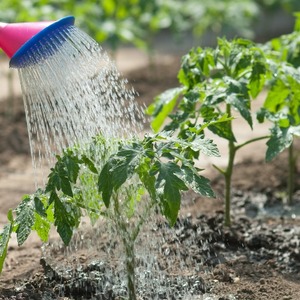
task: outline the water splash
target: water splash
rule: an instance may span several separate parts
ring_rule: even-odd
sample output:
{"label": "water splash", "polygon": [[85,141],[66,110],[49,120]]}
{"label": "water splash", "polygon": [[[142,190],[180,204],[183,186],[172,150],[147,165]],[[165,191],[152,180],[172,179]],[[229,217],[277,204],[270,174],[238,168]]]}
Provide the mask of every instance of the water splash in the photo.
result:
{"label": "water splash", "polygon": [[[29,51],[19,71],[23,95],[34,168],[37,173],[45,166],[52,167],[56,154],[60,154],[65,148],[78,144],[89,144],[91,138],[100,133],[107,139],[120,138],[133,136],[142,130],[143,111],[138,105],[135,99],[135,93],[121,77],[114,64],[95,41],[77,28],[72,26],[58,31],[50,38],[44,38]],[[58,251],[64,252],[65,262],[59,261],[55,272],[61,272],[58,276],[63,282],[58,293],[60,297],[67,294],[65,280],[71,280],[70,287],[78,292],[84,284],[87,290],[90,283],[94,282],[92,289],[97,295],[104,295],[104,299],[112,293],[119,296],[126,296],[126,277],[122,247],[120,247],[120,233],[115,230],[113,222],[100,221],[93,229],[87,228],[74,237],[69,247],[58,246],[59,250],[51,242],[44,250],[44,257],[55,266],[55,259]],[[185,296],[200,294],[203,289],[203,284],[200,279],[197,259],[182,259],[185,255],[180,248],[172,248],[173,240],[177,238],[163,221],[160,225],[164,228],[157,230],[157,215],[153,212],[148,212],[154,216],[144,227],[136,243],[137,275],[137,283],[140,297],[151,299],[181,299]],[[80,257],[80,250],[98,261],[87,266],[87,272],[83,272]],[[91,188],[83,190],[84,198],[91,200],[98,195]],[[76,273],[80,277],[78,281],[72,280]],[[144,204],[142,200],[140,204],[144,208]],[[37,185],[44,182],[36,181]],[[191,270],[190,265],[196,266]]]}
{"label": "water splash", "polygon": [[20,62],[21,67],[19,71],[28,128],[33,165],[37,173],[42,170],[44,165],[51,167],[55,158],[55,154],[59,154],[66,148],[78,143],[83,144],[99,133],[106,137],[123,137],[133,135],[142,129],[143,111],[135,100],[135,92],[120,75],[115,65],[109,58],[106,52],[90,37],[75,26],[70,26],[62,30],[58,30],[49,38],[45,38],[40,41],[28,52],[24,62]]}

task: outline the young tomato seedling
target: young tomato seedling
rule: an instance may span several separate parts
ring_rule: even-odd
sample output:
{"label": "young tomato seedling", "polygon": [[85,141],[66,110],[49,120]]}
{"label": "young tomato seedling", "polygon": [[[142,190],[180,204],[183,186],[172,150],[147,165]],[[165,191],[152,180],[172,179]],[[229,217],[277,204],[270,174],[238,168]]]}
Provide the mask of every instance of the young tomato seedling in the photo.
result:
{"label": "young tomato seedling", "polygon": [[75,229],[79,226],[81,218],[84,212],[90,216],[93,224],[101,216],[113,222],[123,244],[127,277],[128,298],[132,300],[137,299],[135,277],[135,242],[143,225],[149,218],[155,207],[166,218],[172,227],[176,222],[181,202],[181,192],[191,189],[198,193],[207,197],[213,197],[214,194],[209,184],[209,180],[199,174],[199,170],[194,164],[194,159],[201,151],[214,155],[219,155],[218,149],[215,144],[199,135],[191,133],[189,139],[174,138],[170,132],[164,132],[151,136],[147,136],[142,140],[108,141],[98,136],[89,146],[85,145],[66,150],[62,156],[57,156],[57,161],[48,177],[48,181],[44,190],[38,190],[34,195],[26,195],[15,211],[15,219],[11,210],[8,215],[8,223],[0,234],[0,272],[7,253],[9,238],[14,231],[17,236],[18,244],[22,245],[32,230],[36,230],[43,241],[47,241],[51,224],[55,226],[64,244],[68,245]]}
{"label": "young tomato seedling", "polygon": [[[219,39],[216,49],[206,48],[199,48],[191,50],[189,54],[183,57],[181,69],[178,76],[181,86],[167,91],[157,97],[155,101],[148,109],[148,113],[153,117],[152,126],[154,130],[158,130],[169,116],[171,120],[164,126],[164,130],[177,130],[179,138],[188,139],[191,132],[203,134],[204,127],[228,141],[228,160],[227,167],[223,170],[215,165],[216,169],[225,177],[225,225],[229,226],[231,222],[230,215],[231,181],[236,151],[248,144],[266,138],[266,136],[258,137],[239,144],[235,138],[233,122],[233,110],[237,111],[239,115],[247,122],[252,130],[251,101],[261,92],[268,74],[268,65],[262,50],[249,40],[237,39],[230,42],[225,39]],[[225,121],[221,123],[216,121]]]}

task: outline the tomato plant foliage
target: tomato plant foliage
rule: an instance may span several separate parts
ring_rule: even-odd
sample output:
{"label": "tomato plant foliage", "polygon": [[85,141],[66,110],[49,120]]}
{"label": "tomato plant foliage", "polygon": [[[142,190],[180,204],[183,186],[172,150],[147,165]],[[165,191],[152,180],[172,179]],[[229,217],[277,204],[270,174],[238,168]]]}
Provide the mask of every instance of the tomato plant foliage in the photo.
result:
{"label": "tomato plant foliage", "polygon": [[203,135],[205,129],[209,130],[218,136],[228,141],[229,155],[228,164],[226,170],[217,169],[225,176],[226,184],[226,197],[225,224],[230,225],[230,192],[231,178],[235,154],[238,149],[251,142],[266,137],[260,137],[238,145],[234,132],[233,119],[233,111],[237,111],[239,117],[243,118],[252,129],[253,124],[251,108],[251,101],[261,92],[270,73],[270,69],[263,51],[259,46],[252,42],[244,39],[237,39],[230,41],[219,38],[217,48],[195,48],[183,57],[181,68],[178,75],[180,86],[166,91],[157,97],[154,103],[150,105],[147,111],[153,118],[152,127],[157,132],[164,123],[164,130],[176,130],[178,137],[189,140],[191,133]]}
{"label": "tomato plant foliage", "polygon": [[[141,195],[148,191],[150,207],[157,206],[172,226],[176,222],[181,203],[181,192],[190,189],[206,197],[213,197],[214,195],[207,178],[199,175],[200,169],[194,165],[194,157],[203,152],[210,155],[219,155],[217,147],[212,141],[194,133],[190,134],[189,140],[172,137],[172,132],[163,132],[152,136],[147,136],[142,140],[114,141],[109,144],[101,137],[96,137],[89,147],[66,149],[62,156],[57,156],[57,160],[50,173],[44,190],[40,189],[31,195],[25,195],[22,201],[14,211],[10,211],[8,215],[9,222],[3,229],[0,236],[0,271],[7,253],[8,242],[12,233],[16,233],[18,244],[22,245],[32,230],[36,230],[42,241],[47,241],[51,225],[55,226],[61,238],[66,245],[70,243],[74,230],[79,226],[81,218],[84,212],[89,214],[93,223],[101,216],[115,218],[122,229],[127,230],[120,221],[121,218],[130,219],[132,215],[136,217],[134,210],[137,201],[141,201]],[[143,216],[131,239],[135,239],[141,225],[147,216]],[[107,212],[111,207],[113,214]],[[119,205],[123,205],[123,210],[119,209]]]}
{"label": "tomato plant foliage", "polygon": [[272,122],[273,126],[270,130],[271,134],[267,143],[266,160],[269,161],[273,159],[284,150],[288,148],[288,177],[287,182],[288,187],[287,191],[288,199],[288,203],[292,205],[295,182],[295,177],[297,158],[297,154],[295,154],[293,143],[295,138],[300,136],[300,92],[299,94],[300,82],[299,70],[300,62],[300,51],[299,53],[300,41],[299,35],[300,27],[300,16],[298,12],[294,32],[290,34],[279,37],[272,40],[263,47],[268,59],[270,67],[273,75],[268,84],[269,91],[264,104],[257,115],[259,122],[263,122],[267,119]]}

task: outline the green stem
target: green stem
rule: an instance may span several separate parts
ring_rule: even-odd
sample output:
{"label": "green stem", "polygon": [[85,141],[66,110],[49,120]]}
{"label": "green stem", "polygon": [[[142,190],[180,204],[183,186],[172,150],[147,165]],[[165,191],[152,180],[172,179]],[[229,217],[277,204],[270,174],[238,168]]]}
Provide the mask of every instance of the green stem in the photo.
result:
{"label": "green stem", "polygon": [[251,139],[241,144],[235,146],[236,151],[237,150],[251,143],[261,140],[269,138],[271,136],[261,136],[263,137],[259,137]]}
{"label": "green stem", "polygon": [[135,273],[135,256],[134,245],[134,241],[124,240],[123,241],[125,247],[126,259],[126,266],[127,280],[128,296],[130,300],[135,300],[137,299],[136,292]]}
{"label": "green stem", "polygon": [[294,156],[294,150],[293,143],[289,146],[288,151],[289,149],[288,154],[288,205],[292,205],[293,203],[294,184],[295,182],[295,166],[296,160]]}
{"label": "green stem", "polygon": [[219,167],[214,164],[212,165],[220,174],[225,175],[225,171]]}
{"label": "green stem", "polygon": [[120,210],[119,202],[117,193],[113,197],[114,208],[116,216],[115,220],[117,228],[121,235],[121,239],[124,247],[126,256],[125,261],[126,268],[127,282],[128,296],[130,300],[137,300],[136,292],[135,271],[135,253],[134,249],[135,239],[133,235],[131,235],[128,231],[126,222],[122,218]]}
{"label": "green stem", "polygon": [[144,211],[143,214],[139,216],[139,220],[134,230],[133,229],[132,238],[135,241],[139,233],[141,228],[145,222],[147,218],[148,217],[151,210],[156,203],[156,202],[152,200],[148,206]]}
{"label": "green stem", "polygon": [[229,141],[229,156],[227,168],[224,174],[225,178],[225,226],[230,226],[231,224],[231,217],[230,213],[231,207],[231,185],[233,169],[234,161],[236,150],[234,146],[234,142],[233,141]]}
{"label": "green stem", "polygon": [[[234,161],[236,150],[234,143],[234,141],[230,140],[228,144],[229,150],[229,155],[227,168],[225,172],[224,171],[225,183],[225,226],[230,226],[231,224],[231,217],[230,213],[231,207],[231,182],[233,170]],[[228,103],[226,106],[226,110],[228,117],[231,117],[231,107]],[[232,133],[232,122],[230,121],[228,127],[229,125],[229,129]]]}

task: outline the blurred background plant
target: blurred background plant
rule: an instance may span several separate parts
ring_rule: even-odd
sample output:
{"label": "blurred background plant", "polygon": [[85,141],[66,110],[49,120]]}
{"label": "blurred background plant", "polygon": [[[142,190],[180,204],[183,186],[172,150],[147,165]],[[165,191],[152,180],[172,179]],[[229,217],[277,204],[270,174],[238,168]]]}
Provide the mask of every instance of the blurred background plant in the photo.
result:
{"label": "blurred background plant", "polygon": [[[165,0],[0,0],[0,22],[21,22],[47,20],[54,20],[69,15],[74,15],[76,19],[76,25],[81,28],[101,44],[114,55],[121,46],[133,46],[147,53],[151,65],[159,36],[164,42],[164,50],[182,55],[193,46],[216,44],[218,36],[237,37],[243,37],[256,40],[261,38],[261,31],[265,32],[269,28],[272,32],[262,37],[267,39],[292,31],[294,20],[293,11],[300,10],[300,0]],[[11,80],[15,77],[9,71],[0,69],[1,77],[5,76],[8,82],[8,98],[14,98]]]}
{"label": "blurred background plant", "polygon": [[[177,37],[190,32],[197,37],[201,36],[209,30],[218,35],[225,33],[230,33],[240,37],[255,38],[254,24],[263,12],[268,11],[282,10],[292,15],[293,11],[300,10],[300,1],[295,0],[184,0],[70,0],[0,0],[0,22],[19,22],[43,20],[54,20],[67,15],[76,15],[76,24],[100,43],[106,42],[114,50],[124,44],[131,44],[139,48],[148,49],[152,47],[154,35],[164,30],[168,30]],[[265,20],[266,27],[269,20]]]}

